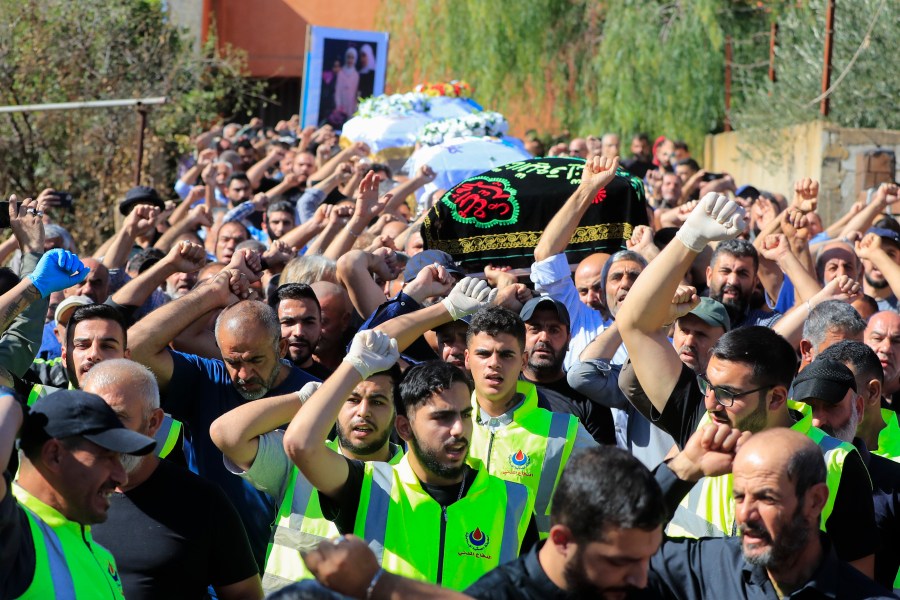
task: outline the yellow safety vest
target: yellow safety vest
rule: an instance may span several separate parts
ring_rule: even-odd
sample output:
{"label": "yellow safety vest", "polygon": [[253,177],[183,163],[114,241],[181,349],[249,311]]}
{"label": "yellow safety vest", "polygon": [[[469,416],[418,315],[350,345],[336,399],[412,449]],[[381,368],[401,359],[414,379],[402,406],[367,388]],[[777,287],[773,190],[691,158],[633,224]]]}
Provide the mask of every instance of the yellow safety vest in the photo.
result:
{"label": "yellow safety vest", "polygon": [[[176,446],[182,430],[182,423],[165,413],[161,426],[153,437],[156,441],[155,453],[158,458],[166,458]],[[47,396],[61,389],[56,387],[39,384],[35,384],[29,394],[27,400],[28,405],[31,406],[40,398]],[[77,389],[70,383],[68,389]]]}
{"label": "yellow safety vest", "polygon": [[[738,535],[732,487],[733,481],[732,473],[716,477],[705,477],[699,480],[677,508],[675,514],[666,531],[669,536],[694,538],[709,537],[728,537]],[[789,400],[787,405],[804,416],[790,428],[808,436],[818,445],[824,456],[827,469],[826,483],[829,491],[829,496],[821,515],[821,528],[825,531],[825,523],[832,512],[845,458],[851,452],[856,452],[855,447],[825,434],[822,430],[812,426],[812,415],[809,407]],[[707,413],[700,422],[698,429],[711,421]]]}
{"label": "yellow safety vest", "polygon": [[882,417],[886,425],[879,433],[878,440],[878,448],[871,453],[899,462],[900,462],[900,426],[897,415],[893,410],[881,408]]}
{"label": "yellow safety vest", "polygon": [[40,501],[15,483],[12,491],[27,515],[35,548],[35,571],[31,584],[19,598],[40,600],[53,599],[63,600],[124,599],[123,589],[114,558],[110,552],[92,540],[89,526],[82,525],[68,520],[56,510]]}
{"label": "yellow safety vest", "polygon": [[462,590],[496,567],[517,558],[528,526],[533,508],[532,499],[526,487],[491,476],[480,462],[470,459],[469,463],[478,473],[465,496],[447,507],[440,506],[422,487],[405,456],[396,466],[378,462],[366,463],[354,533],[367,541],[385,570],[410,578],[439,584],[451,589]]}
{"label": "yellow safety vest", "polygon": [[[551,412],[538,406],[537,390],[533,384],[519,380],[517,384],[517,392],[525,396],[525,400],[511,415],[493,419],[485,424],[476,419],[469,455],[480,460],[486,465],[490,474],[505,480],[525,485],[534,497],[535,517],[541,539],[547,538],[550,527],[550,508],[553,494],[560,476],[571,454],[577,434],[579,422],[575,415]],[[478,405],[473,392],[472,399],[477,415]]]}
{"label": "yellow safety vest", "polygon": [[[295,465],[291,470],[290,477],[285,489],[285,494],[276,517],[276,523],[269,546],[262,583],[264,591],[267,595],[295,582],[314,577],[305,565],[300,554],[300,550],[313,550],[323,539],[331,539],[340,535],[335,524],[323,516],[317,492]],[[403,458],[403,451],[398,445],[391,444],[391,458],[388,464],[397,464]],[[335,452],[339,452],[339,444],[337,440],[331,440],[325,444]]]}

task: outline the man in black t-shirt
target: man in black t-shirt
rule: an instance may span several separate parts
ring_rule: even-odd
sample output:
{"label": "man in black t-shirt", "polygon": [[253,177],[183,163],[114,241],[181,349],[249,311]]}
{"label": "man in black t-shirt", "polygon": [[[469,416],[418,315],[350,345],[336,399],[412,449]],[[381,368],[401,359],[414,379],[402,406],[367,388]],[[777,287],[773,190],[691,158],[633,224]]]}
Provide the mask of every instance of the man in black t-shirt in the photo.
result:
{"label": "man in black t-shirt", "polygon": [[[642,273],[617,316],[617,325],[629,354],[639,394],[628,388],[628,365],[619,376],[620,388],[643,414],[683,445],[698,427],[706,422],[723,423],[753,433],[778,427],[790,427],[814,439],[828,459],[828,484],[832,501],[823,512],[824,527],[834,541],[838,556],[871,577],[874,570],[875,525],[870,482],[857,451],[812,426],[811,414],[789,401],[788,390],[797,368],[796,351],[785,339],[767,327],[752,326],[735,329],[722,336],[712,349],[705,373],[697,374],[682,362],[662,327],[692,309],[700,300],[691,290],[676,296],[676,289],[694,259],[710,241],[733,239],[742,229],[743,210],[727,198],[711,193],[703,198],[671,242]],[[669,535],[732,536],[738,533],[730,478],[713,478],[699,482],[677,512],[668,531]]]}
{"label": "man in black t-shirt", "polygon": [[614,445],[616,441],[612,415],[609,408],[592,402],[569,386],[563,366],[571,337],[569,313],[563,303],[548,296],[539,296],[528,301],[521,310],[520,315],[526,326],[526,345],[527,362],[522,371],[522,378],[534,384],[537,389],[539,406],[551,411],[576,415],[597,443]]}
{"label": "man in black t-shirt", "polygon": [[[211,585],[219,599],[232,600],[263,597],[259,573],[240,517],[222,490],[216,485],[175,464],[148,455],[143,457],[123,456],[123,465],[128,473],[127,484],[119,486],[111,496],[108,521],[93,527],[94,538],[111,552],[117,561],[125,595],[128,599],[183,598],[207,599],[207,588]],[[163,411],[159,407],[159,392],[154,375],[143,365],[124,359],[114,359],[94,365],[83,381],[83,388],[104,398],[127,428],[152,437],[162,422]]]}

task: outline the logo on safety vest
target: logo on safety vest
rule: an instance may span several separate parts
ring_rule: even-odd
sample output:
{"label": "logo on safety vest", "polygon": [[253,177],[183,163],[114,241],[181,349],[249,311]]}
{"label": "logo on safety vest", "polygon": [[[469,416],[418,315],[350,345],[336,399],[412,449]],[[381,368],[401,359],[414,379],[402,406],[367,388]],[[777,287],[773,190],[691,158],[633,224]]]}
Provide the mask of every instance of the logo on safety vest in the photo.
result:
{"label": "logo on safety vest", "polygon": [[466,541],[471,549],[477,551],[482,550],[489,544],[490,540],[489,536],[476,527],[474,531],[469,532],[466,536]]}
{"label": "logo on safety vest", "polygon": [[509,466],[512,468],[512,472],[506,472],[503,474],[520,475],[531,475],[526,472],[532,462],[532,460],[530,456],[521,450],[519,450],[508,457]]}

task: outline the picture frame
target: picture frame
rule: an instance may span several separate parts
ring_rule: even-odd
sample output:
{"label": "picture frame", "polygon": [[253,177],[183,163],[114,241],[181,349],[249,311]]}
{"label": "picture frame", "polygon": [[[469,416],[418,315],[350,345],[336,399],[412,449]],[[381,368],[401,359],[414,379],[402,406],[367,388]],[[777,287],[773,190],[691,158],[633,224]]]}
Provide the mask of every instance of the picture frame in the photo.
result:
{"label": "picture frame", "polygon": [[383,94],[386,76],[389,34],[385,32],[330,28],[310,25],[307,29],[304,72],[300,113],[303,128],[309,125],[319,126],[329,123],[337,130],[356,112],[359,99]]}

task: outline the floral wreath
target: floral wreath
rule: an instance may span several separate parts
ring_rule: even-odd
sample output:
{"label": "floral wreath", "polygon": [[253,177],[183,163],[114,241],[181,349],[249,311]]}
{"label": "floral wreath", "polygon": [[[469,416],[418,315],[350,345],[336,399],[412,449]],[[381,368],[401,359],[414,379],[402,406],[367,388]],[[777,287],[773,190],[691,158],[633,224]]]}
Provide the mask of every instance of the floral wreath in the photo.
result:
{"label": "floral wreath", "polygon": [[419,143],[429,146],[437,145],[448,139],[463,137],[502,137],[508,130],[508,123],[503,115],[496,112],[486,111],[463,116],[429,123],[420,130],[417,137]]}
{"label": "floral wreath", "polygon": [[430,109],[430,103],[429,96],[423,93],[415,92],[400,94],[384,95],[369,97],[360,102],[356,115],[365,118],[371,118],[381,116],[392,117],[407,116],[417,113],[427,113]]}
{"label": "floral wreath", "polygon": [[465,81],[459,80],[453,80],[448,83],[435,83],[425,82],[418,85],[414,88],[415,92],[423,93],[429,96],[437,96],[455,98],[469,98],[472,94],[472,86]]}

